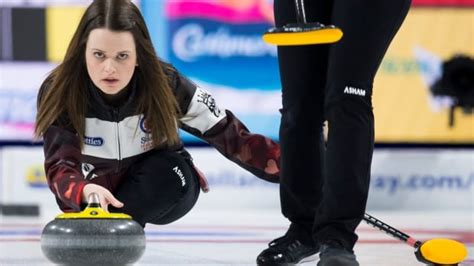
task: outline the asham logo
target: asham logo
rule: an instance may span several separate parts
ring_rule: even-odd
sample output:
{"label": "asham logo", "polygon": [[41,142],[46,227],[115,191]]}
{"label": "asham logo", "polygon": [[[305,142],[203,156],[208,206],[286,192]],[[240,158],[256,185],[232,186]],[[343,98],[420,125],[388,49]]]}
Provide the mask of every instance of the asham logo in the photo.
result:
{"label": "asham logo", "polygon": [[260,35],[233,35],[224,27],[220,27],[214,32],[210,32],[206,33],[202,26],[195,24],[187,24],[177,30],[172,41],[172,48],[177,57],[184,61],[191,62],[202,56],[215,56],[223,58],[234,56],[258,57],[267,55],[276,56],[276,48],[266,44],[262,40]]}
{"label": "asham logo", "polygon": [[358,88],[347,86],[346,86],[344,90],[344,91],[345,94],[349,94],[361,96],[365,96],[366,94],[366,90]]}
{"label": "asham logo", "polygon": [[84,144],[92,146],[102,146],[104,142],[104,140],[102,138],[98,137],[91,137],[85,136],[84,139]]}
{"label": "asham logo", "polygon": [[177,174],[181,181],[182,188],[183,187],[187,184],[186,183],[185,178],[182,172],[178,167],[179,166],[175,166],[172,170]]}

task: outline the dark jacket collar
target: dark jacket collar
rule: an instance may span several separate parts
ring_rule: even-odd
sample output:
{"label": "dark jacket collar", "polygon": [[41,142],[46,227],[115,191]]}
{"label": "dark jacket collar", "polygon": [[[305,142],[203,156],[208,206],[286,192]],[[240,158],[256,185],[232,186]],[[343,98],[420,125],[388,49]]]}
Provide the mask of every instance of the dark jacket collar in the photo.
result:
{"label": "dark jacket collar", "polygon": [[87,89],[88,95],[86,117],[92,117],[104,120],[118,122],[127,117],[137,115],[137,99],[139,83],[135,73],[128,85],[126,90],[122,96],[120,91],[118,96],[117,94],[117,99],[108,99],[104,98],[103,93],[93,83],[89,78]]}
{"label": "dark jacket collar", "polygon": [[135,73],[127,86],[127,87],[118,93],[114,95],[110,95],[106,94],[96,87],[94,83],[89,78],[88,87],[88,91],[91,97],[89,102],[93,104],[98,105],[97,104],[103,108],[108,109],[117,109],[119,110],[125,107],[129,106],[136,96],[137,84],[137,79]]}

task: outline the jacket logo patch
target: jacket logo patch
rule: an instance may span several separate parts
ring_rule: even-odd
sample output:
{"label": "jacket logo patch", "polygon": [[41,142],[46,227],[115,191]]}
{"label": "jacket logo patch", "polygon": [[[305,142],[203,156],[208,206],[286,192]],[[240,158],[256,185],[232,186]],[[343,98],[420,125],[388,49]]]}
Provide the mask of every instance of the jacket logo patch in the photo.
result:
{"label": "jacket logo patch", "polygon": [[217,106],[216,102],[212,96],[212,95],[203,91],[199,91],[201,92],[197,95],[198,97],[197,102],[205,104],[209,109],[211,113],[217,117],[219,117],[219,116],[221,112]]}
{"label": "jacket logo patch", "polygon": [[98,177],[98,175],[94,173],[95,167],[91,164],[86,163],[82,163],[82,171],[84,178],[85,179],[90,181],[91,180],[97,177]]}
{"label": "jacket logo patch", "polygon": [[151,133],[151,132],[148,127],[147,124],[146,120],[143,116],[143,119],[142,117],[139,124],[140,126],[140,130],[141,128],[142,132],[147,133]]}
{"label": "jacket logo patch", "polygon": [[91,137],[85,136],[84,139],[84,144],[92,146],[102,146],[104,144],[104,140],[100,137]]}
{"label": "jacket logo patch", "polygon": [[145,132],[145,136],[142,136],[140,140],[141,142],[141,147],[144,152],[153,148],[153,143],[152,138],[150,133],[151,133],[150,129],[148,128],[146,119],[143,117],[142,116],[139,123],[140,129],[144,134]]}

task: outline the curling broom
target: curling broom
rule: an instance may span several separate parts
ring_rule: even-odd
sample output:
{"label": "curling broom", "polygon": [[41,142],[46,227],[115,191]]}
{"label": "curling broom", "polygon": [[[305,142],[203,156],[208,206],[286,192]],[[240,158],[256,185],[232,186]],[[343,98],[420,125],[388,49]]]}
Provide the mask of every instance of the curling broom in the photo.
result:
{"label": "curling broom", "polygon": [[270,29],[263,34],[263,40],[268,43],[273,45],[284,46],[304,45],[323,44],[338,42],[342,37],[343,33],[340,29],[333,25],[325,25],[318,22],[311,23],[307,23],[304,5],[304,0],[295,0],[297,19],[297,23],[291,23],[287,24],[282,27],[275,27]]}

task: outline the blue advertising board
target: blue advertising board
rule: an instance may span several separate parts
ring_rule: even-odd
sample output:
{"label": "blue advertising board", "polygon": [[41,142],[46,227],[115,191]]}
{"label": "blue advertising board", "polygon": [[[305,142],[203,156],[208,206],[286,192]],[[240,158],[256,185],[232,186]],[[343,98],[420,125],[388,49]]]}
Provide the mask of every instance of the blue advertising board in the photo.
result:
{"label": "blue advertising board", "polygon": [[[281,92],[278,68],[276,47],[264,43],[261,37],[264,32],[273,25],[271,2],[267,0],[243,1],[197,1],[181,0],[165,1],[143,0],[141,6],[158,54],[174,66],[183,74],[213,95],[221,109],[228,109],[232,111],[253,131],[277,139],[280,115],[278,111],[281,105]],[[190,141],[195,140],[184,133],[184,139]]]}

